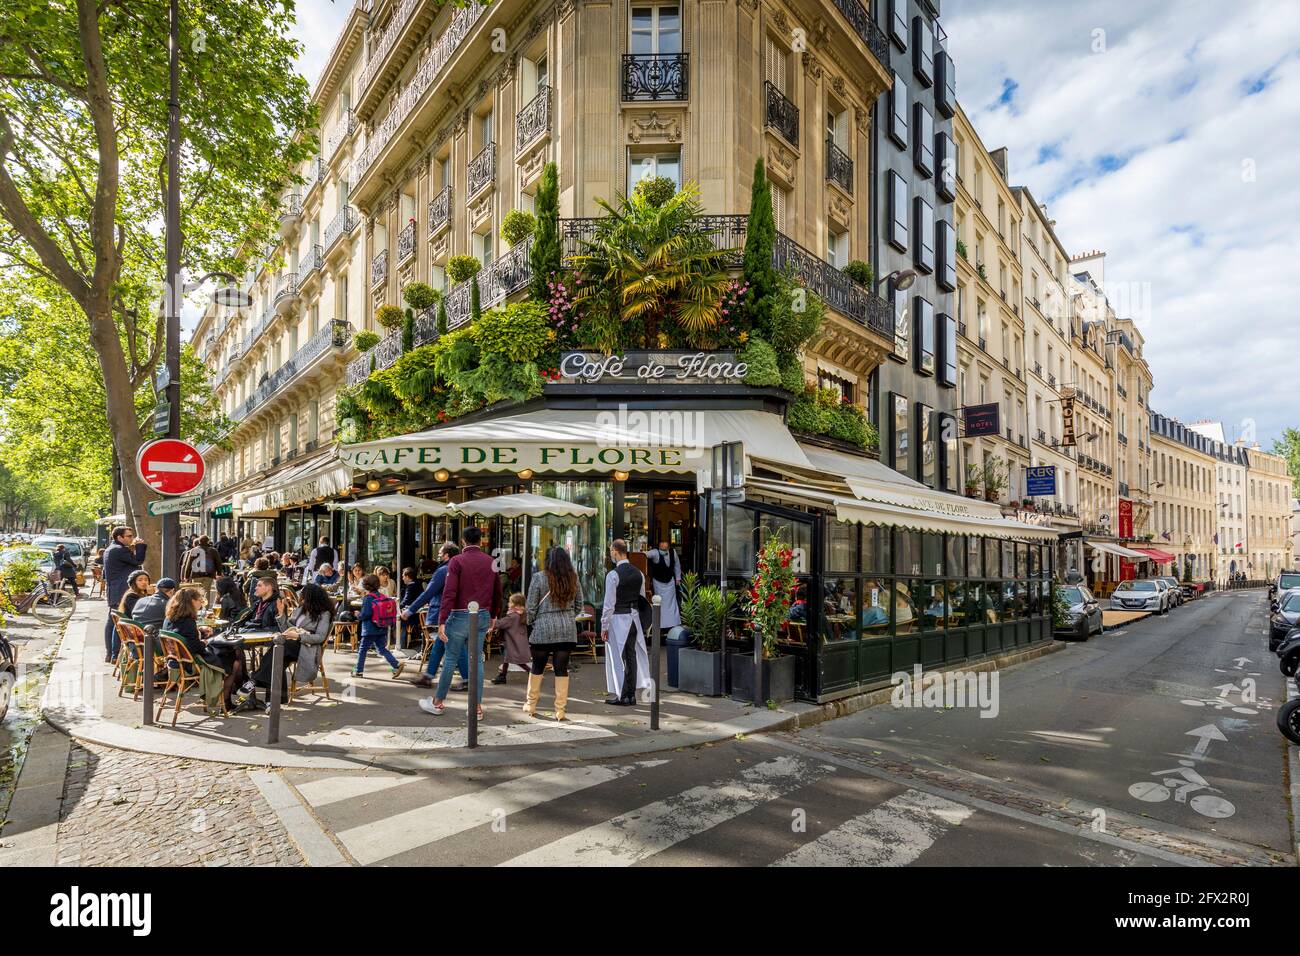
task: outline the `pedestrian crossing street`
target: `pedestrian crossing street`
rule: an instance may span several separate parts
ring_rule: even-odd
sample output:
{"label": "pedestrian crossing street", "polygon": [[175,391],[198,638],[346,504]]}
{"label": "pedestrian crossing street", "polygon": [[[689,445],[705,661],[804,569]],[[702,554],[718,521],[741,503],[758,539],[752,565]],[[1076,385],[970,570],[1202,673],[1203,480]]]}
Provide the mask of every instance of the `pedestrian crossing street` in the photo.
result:
{"label": "pedestrian crossing street", "polygon": [[[938,795],[866,776],[810,756],[759,745],[730,744],[639,759],[535,768],[478,768],[417,775],[365,772],[285,771],[284,778],[352,860],[361,865],[463,865],[524,867],[670,865],[879,866],[988,864],[988,840],[1024,840],[1032,828]],[[1047,847],[1035,842],[1034,861],[1073,865],[1132,863],[1132,855],[1052,832]]]}

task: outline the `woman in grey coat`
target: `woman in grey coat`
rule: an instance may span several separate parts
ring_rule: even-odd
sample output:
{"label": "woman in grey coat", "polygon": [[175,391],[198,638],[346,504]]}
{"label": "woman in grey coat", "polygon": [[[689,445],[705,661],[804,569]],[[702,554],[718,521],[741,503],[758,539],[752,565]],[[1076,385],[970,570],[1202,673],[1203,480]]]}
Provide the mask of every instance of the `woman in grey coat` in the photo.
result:
{"label": "woman in grey coat", "polygon": [[568,554],[563,548],[556,547],[547,552],[543,574],[535,574],[531,579],[526,604],[526,616],[531,625],[529,642],[532,660],[524,712],[528,716],[534,716],[539,700],[544,671],[548,658],[552,661],[555,678],[555,717],[558,722],[566,719],[569,678],[568,662],[577,640],[576,615],[581,612],[581,600],[576,573]]}

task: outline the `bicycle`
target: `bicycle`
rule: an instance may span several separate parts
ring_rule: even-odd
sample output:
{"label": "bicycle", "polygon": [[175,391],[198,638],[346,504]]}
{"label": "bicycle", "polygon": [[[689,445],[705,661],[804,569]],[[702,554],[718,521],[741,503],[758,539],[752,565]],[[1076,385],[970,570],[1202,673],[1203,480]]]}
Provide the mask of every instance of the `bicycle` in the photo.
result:
{"label": "bicycle", "polygon": [[25,595],[17,599],[10,598],[15,614],[22,614],[29,611],[37,620],[46,625],[58,625],[67,621],[75,610],[77,599],[76,589],[61,581],[53,585],[44,577],[38,577],[35,587]]}

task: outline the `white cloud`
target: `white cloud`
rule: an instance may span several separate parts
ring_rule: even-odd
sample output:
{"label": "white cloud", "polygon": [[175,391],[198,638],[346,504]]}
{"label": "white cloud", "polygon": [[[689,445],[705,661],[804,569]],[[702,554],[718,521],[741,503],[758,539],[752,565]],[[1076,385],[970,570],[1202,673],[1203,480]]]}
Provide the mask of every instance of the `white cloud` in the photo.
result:
{"label": "white cloud", "polygon": [[943,21],[957,66],[959,97],[989,149],[1008,146],[1012,184],[1027,184],[1057,222],[1057,231],[1071,253],[1096,248],[1107,250],[1106,281],[1150,283],[1150,315],[1137,315],[1155,381],[1152,403],[1157,410],[1180,419],[1221,418],[1230,430],[1247,418],[1254,419],[1266,447],[1287,425],[1300,425],[1292,384],[1300,319],[1290,280],[1298,274],[1296,225],[1300,211],[1300,4],[1237,0],[1229,6],[1206,0],[1094,0],[1086,4],[1036,0],[949,0]]}
{"label": "white cloud", "polygon": [[323,69],[346,18],[354,4],[354,0],[299,0],[296,9],[297,21],[290,33],[304,46],[297,63],[298,70],[314,87]]}

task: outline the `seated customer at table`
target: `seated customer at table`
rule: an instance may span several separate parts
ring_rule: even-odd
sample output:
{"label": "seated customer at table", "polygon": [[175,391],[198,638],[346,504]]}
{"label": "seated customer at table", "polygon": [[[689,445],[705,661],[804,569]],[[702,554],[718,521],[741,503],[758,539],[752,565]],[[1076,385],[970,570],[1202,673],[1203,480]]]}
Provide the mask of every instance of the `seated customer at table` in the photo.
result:
{"label": "seated customer at table", "polygon": [[366,576],[362,565],[358,562],[353,564],[348,573],[348,578],[347,582],[350,589],[355,590],[363,590],[362,582]]}
{"label": "seated customer at table", "polygon": [[133,607],[132,619],[143,628],[156,628],[163,625],[169,601],[174,595],[179,587],[178,582],[168,576],[159,579],[154,593],[140,598]]}
{"label": "seated customer at table", "polygon": [[323,563],[316,572],[313,579],[313,583],[319,586],[326,587],[338,584],[340,580],[340,576],[330,563]]}
{"label": "seated customer at table", "polygon": [[197,588],[183,587],[176,590],[168,604],[162,630],[177,633],[186,648],[196,660],[200,659],[222,670],[228,675],[233,671],[236,652],[233,648],[218,648],[209,646],[206,642],[211,635],[211,628],[198,625],[197,618],[206,605],[206,598]]}
{"label": "seated customer at table", "polygon": [[275,580],[269,577],[260,577],[255,580],[252,610],[242,623],[244,629],[255,630],[277,631],[281,629],[281,617],[283,607]]}
{"label": "seated customer at table", "polygon": [[233,622],[239,619],[249,606],[248,598],[232,577],[224,576],[217,580],[216,587],[219,614],[222,619]]}
{"label": "seated customer at table", "polygon": [[270,564],[268,559],[264,557],[259,557],[253,562],[253,566],[251,572],[247,576],[244,583],[244,589],[247,596],[252,599],[255,584],[258,577],[269,575],[274,579],[274,573],[270,568]]}
{"label": "seated customer at table", "polygon": [[[320,655],[331,628],[333,612],[333,602],[321,586],[310,584],[304,586],[301,593],[301,603],[294,614],[291,626],[285,629],[284,660],[285,665],[294,664],[294,679],[299,683],[310,683],[315,679],[319,670]],[[273,654],[269,649],[263,655],[261,665],[235,695],[235,706],[257,706],[256,688],[270,689],[273,675]],[[287,702],[288,696],[287,680],[282,686],[281,702]]]}
{"label": "seated customer at table", "polygon": [[135,606],[140,599],[152,594],[149,573],[139,568],[127,577],[127,588],[117,609],[122,617],[132,619]]}

